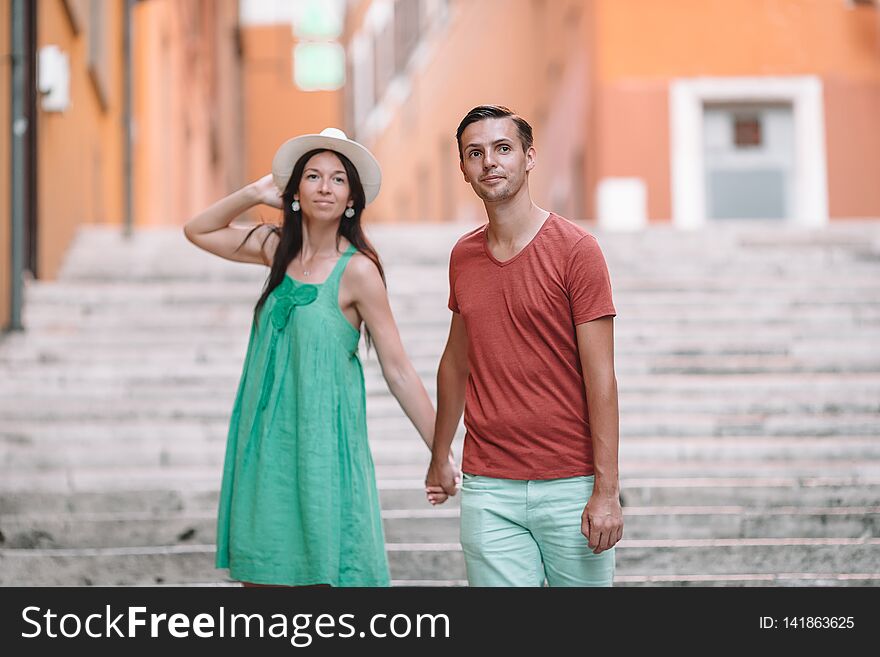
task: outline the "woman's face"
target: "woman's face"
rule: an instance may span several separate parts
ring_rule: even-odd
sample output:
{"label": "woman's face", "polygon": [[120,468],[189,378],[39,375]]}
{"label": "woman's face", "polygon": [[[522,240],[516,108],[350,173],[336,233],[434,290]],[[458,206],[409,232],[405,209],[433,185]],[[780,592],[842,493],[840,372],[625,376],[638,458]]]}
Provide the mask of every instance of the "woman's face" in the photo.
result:
{"label": "woman's face", "polygon": [[299,185],[298,192],[293,197],[300,202],[302,213],[311,220],[324,221],[335,221],[341,218],[346,208],[353,205],[350,195],[350,187],[348,177],[340,158],[333,152],[325,151],[311,157],[306,164]]}

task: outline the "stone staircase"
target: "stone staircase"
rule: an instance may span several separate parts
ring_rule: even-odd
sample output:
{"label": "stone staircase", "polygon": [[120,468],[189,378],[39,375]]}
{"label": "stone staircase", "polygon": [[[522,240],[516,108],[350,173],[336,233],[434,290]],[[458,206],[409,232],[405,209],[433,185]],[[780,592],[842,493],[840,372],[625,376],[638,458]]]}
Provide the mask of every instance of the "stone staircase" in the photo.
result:
{"label": "stone staircase", "polygon": [[[636,234],[598,234],[611,270],[618,315],[615,326],[621,417],[621,470],[626,529],[617,553],[616,585],[880,585],[880,222],[838,223],[823,231],[792,230],[764,224],[725,226],[685,233],[658,226]],[[215,512],[228,418],[244,354],[252,307],[265,274],[262,268],[226,262],[196,250],[178,230],[144,230],[127,242],[114,230],[91,228],[80,232],[57,282],[29,282],[26,295],[26,332],[0,337],[0,585],[232,584],[213,565]],[[463,585],[466,578],[458,540],[458,499],[431,509],[420,490],[429,454],[382,381],[375,354],[363,355],[367,380],[370,437],[376,463],[393,581],[397,585]],[[435,369],[448,332],[447,267],[449,249],[466,225],[375,227],[371,232],[386,264],[392,304],[409,354],[433,397]]]}

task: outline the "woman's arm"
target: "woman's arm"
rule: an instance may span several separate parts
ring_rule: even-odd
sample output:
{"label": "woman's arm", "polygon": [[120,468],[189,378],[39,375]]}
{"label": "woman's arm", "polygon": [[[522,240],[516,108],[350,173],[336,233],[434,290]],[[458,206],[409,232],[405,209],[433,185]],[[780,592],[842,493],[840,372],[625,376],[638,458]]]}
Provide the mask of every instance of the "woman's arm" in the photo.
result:
{"label": "woman's arm", "polygon": [[244,241],[250,228],[229,226],[231,221],[253,206],[263,203],[277,208],[281,208],[281,199],[269,174],[218,201],[188,221],[184,226],[184,232],[187,238],[197,246],[208,252],[233,261],[270,265],[277,239],[268,224],[260,226]]}
{"label": "woman's arm", "polygon": [[371,334],[385,380],[389,389],[422,438],[430,451],[433,440],[435,414],[433,406],[422,382],[405,352],[390,306],[386,289],[378,270],[372,261],[365,257],[354,256],[346,270],[346,283],[350,283],[350,287],[356,308]]}

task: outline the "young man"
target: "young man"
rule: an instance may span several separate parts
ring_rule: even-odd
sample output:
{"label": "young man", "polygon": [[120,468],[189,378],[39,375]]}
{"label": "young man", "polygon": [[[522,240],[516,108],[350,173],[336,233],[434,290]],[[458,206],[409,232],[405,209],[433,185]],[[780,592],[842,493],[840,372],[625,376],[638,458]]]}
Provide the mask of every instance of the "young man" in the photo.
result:
{"label": "young man", "polygon": [[463,236],[453,249],[450,261],[450,308],[453,313],[448,341],[438,369],[438,407],[432,459],[425,482],[428,499],[436,504],[456,492],[456,474],[447,456],[463,409],[466,429],[462,466],[461,537],[469,583],[474,586],[542,586],[546,580],[550,586],[612,586],[615,561],[613,547],[622,537],[623,521],[619,498],[618,457],[618,400],[613,358],[613,305],[606,263],[595,238],[570,222],[532,203],[527,179],[536,162],[531,128],[525,120],[501,106],[477,106],[465,116],[457,130],[461,172],[485,205],[489,223]]}

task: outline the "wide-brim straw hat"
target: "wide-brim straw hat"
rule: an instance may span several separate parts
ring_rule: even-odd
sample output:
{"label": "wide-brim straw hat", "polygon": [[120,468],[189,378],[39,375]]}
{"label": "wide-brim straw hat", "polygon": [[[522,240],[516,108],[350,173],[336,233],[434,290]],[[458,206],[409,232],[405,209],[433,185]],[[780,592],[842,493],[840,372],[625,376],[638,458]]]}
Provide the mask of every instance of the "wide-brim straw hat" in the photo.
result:
{"label": "wide-brim straw hat", "polygon": [[319,134],[306,134],[288,140],[280,146],[273,157],[272,172],[274,182],[280,193],[285,189],[296,163],[303,154],[315,149],[325,149],[337,152],[347,157],[358,171],[367,204],[374,200],[378,194],[381,184],[381,170],[377,160],[364,146],[348,138],[342,130],[335,128],[326,128]]}

